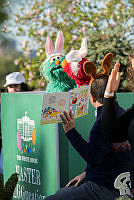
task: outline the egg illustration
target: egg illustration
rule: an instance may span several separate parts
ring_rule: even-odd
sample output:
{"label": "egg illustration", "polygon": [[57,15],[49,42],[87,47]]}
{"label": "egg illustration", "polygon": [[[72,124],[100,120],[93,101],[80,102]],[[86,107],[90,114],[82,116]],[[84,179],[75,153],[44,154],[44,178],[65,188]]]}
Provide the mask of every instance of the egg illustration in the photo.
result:
{"label": "egg illustration", "polygon": [[36,132],[34,128],[32,135],[32,142],[34,146],[36,143]]}
{"label": "egg illustration", "polygon": [[20,152],[22,148],[21,140],[21,137],[18,131],[17,134],[17,145]]}
{"label": "egg illustration", "polygon": [[76,104],[77,100],[77,98],[73,98],[72,103],[72,104]]}

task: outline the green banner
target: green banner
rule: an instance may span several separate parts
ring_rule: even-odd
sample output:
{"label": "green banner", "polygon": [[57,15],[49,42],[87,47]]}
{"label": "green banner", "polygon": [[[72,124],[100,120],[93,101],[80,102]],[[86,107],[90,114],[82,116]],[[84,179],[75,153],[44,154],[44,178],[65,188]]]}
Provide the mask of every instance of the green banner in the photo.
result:
{"label": "green banner", "polygon": [[21,94],[18,93],[14,94],[2,94],[2,132],[3,152],[4,178],[5,183],[12,173],[17,172],[19,175],[19,179],[14,195],[14,199],[42,199],[46,196],[52,194],[58,190],[59,186],[59,171],[58,144],[57,146],[58,136],[55,124],[51,125],[40,126],[40,118],[42,99],[42,95],[25,94]]}

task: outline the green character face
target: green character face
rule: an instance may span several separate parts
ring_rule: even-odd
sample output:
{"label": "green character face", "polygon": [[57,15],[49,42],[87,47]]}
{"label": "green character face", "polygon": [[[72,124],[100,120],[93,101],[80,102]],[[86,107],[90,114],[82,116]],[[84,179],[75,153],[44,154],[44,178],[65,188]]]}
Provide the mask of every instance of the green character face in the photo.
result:
{"label": "green character face", "polygon": [[65,56],[61,55],[54,55],[56,56],[52,56],[49,60],[44,61],[42,65],[41,66],[41,71],[42,75],[46,77],[49,80],[53,81],[57,81],[66,76],[67,76],[64,72],[62,67],[61,65],[63,61],[65,58]]}

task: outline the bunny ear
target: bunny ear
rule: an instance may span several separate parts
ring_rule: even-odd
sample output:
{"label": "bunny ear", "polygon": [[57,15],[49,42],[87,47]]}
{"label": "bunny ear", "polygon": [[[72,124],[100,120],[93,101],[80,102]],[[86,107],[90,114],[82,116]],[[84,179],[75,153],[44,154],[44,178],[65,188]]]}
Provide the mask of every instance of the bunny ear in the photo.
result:
{"label": "bunny ear", "polygon": [[108,55],[107,53],[103,60],[101,66],[103,70],[103,74],[108,75],[109,75],[110,68],[112,64],[113,58],[113,54],[112,53],[108,53]]}
{"label": "bunny ear", "polygon": [[93,81],[94,80],[98,77],[97,75],[97,71],[96,67],[94,63],[90,61],[86,61],[85,63],[84,61],[83,68],[83,69],[87,76],[91,77],[90,83],[89,83],[90,85]]}
{"label": "bunny ear", "polygon": [[55,49],[56,53],[63,52],[64,41],[64,37],[62,31],[59,31],[57,37],[55,45]]}
{"label": "bunny ear", "polygon": [[88,51],[87,42],[87,38],[85,38],[82,40],[81,47],[79,50],[79,52],[82,58],[83,58],[87,55]]}
{"label": "bunny ear", "polygon": [[54,51],[53,43],[50,36],[48,36],[46,42],[45,48],[47,57],[53,53]]}

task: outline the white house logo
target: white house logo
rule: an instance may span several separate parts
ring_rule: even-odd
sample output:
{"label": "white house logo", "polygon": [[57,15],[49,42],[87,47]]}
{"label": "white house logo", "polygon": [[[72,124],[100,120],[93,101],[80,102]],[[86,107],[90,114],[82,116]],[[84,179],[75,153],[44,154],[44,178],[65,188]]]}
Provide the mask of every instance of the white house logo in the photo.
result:
{"label": "white house logo", "polygon": [[34,120],[29,120],[31,119],[27,116],[27,112],[25,112],[25,116],[20,119],[17,119],[17,144],[18,148],[21,153],[29,154],[35,152],[36,139],[35,122]]}
{"label": "white house logo", "polygon": [[17,144],[18,152],[16,156],[17,161],[16,164],[16,172],[18,175],[18,181],[14,192],[13,199],[22,200],[42,200],[46,197],[42,194],[44,192],[44,188],[42,193],[41,189],[42,187],[41,185],[42,181],[41,178],[40,165],[40,161],[38,158],[38,154],[34,153],[37,149],[37,140],[35,128],[35,121],[30,119],[27,115],[29,115],[25,111],[25,116],[20,119],[17,119]]}

